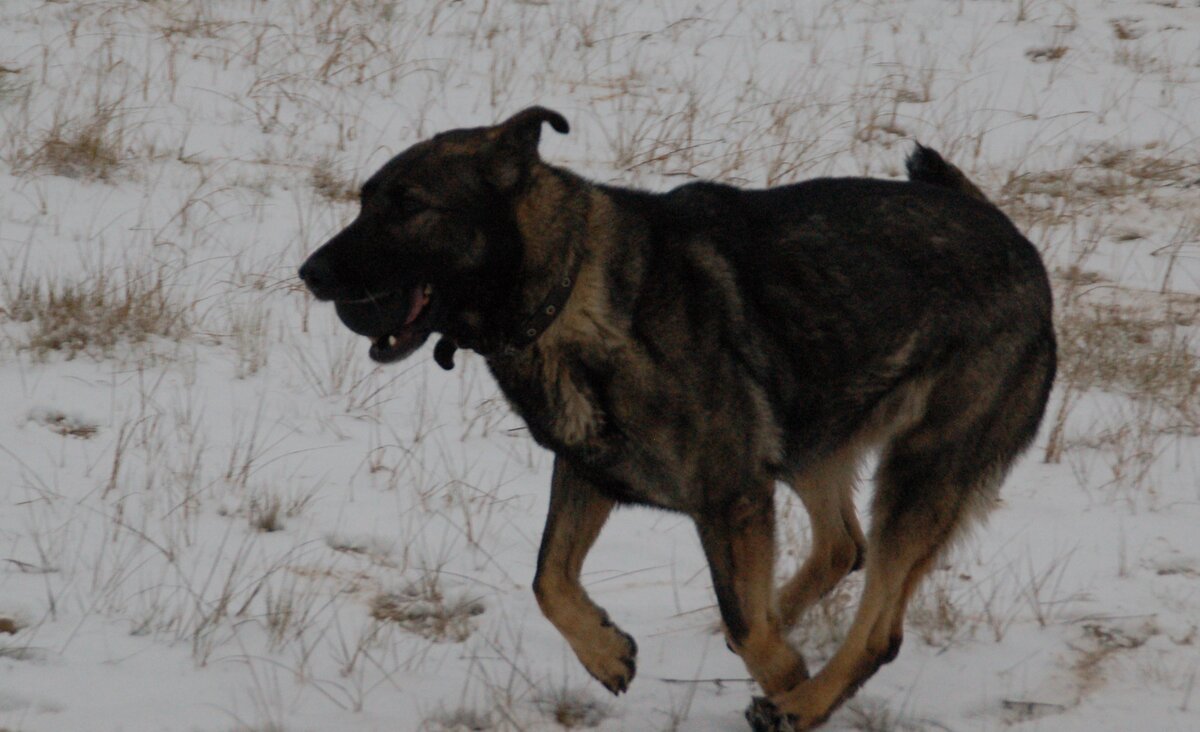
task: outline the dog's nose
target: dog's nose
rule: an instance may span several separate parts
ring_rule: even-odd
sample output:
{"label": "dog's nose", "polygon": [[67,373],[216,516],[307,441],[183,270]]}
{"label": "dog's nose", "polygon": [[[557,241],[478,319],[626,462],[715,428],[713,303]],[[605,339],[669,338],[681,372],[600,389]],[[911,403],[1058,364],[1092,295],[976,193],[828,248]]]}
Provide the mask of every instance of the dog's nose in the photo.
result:
{"label": "dog's nose", "polygon": [[323,260],[316,258],[309,258],[301,267],[298,273],[300,278],[316,296],[320,297],[334,285],[335,278],[331,269]]}

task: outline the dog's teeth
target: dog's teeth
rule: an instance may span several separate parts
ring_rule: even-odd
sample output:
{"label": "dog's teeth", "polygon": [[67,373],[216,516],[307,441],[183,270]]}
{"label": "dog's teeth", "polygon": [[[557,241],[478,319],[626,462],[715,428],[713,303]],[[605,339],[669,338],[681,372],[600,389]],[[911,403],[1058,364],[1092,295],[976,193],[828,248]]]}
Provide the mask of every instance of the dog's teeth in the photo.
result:
{"label": "dog's teeth", "polygon": [[427,284],[424,289],[424,295],[428,297],[432,294],[433,289],[431,284]]}
{"label": "dog's teeth", "polygon": [[395,335],[390,335],[387,339],[387,343],[389,347],[394,348],[398,344],[398,340]]}

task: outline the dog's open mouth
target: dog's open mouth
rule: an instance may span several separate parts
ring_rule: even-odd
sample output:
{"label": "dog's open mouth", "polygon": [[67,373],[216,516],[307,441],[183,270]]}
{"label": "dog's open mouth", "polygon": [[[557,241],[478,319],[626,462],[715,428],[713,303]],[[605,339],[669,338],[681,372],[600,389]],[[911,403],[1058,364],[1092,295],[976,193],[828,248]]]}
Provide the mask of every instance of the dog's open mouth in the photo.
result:
{"label": "dog's open mouth", "polygon": [[401,327],[384,335],[372,338],[369,354],[372,359],[381,363],[390,363],[406,357],[422,345],[432,330],[426,327],[428,307],[432,297],[432,287],[428,285],[420,285],[413,288],[409,294],[409,309]]}
{"label": "dog's open mouth", "polygon": [[341,301],[336,303],[338,315],[345,325],[355,332],[368,337],[371,341],[369,355],[372,360],[381,363],[391,363],[407,357],[423,344],[433,330],[432,314],[434,295],[432,284],[422,283],[409,288],[359,301]]}

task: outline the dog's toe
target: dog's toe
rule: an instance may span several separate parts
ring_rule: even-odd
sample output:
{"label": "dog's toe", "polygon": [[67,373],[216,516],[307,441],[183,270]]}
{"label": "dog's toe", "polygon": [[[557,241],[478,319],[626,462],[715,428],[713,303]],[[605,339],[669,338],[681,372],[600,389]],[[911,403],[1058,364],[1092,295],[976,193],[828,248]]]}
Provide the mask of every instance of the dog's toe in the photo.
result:
{"label": "dog's toe", "polygon": [[608,633],[607,642],[588,648],[586,653],[580,653],[579,657],[589,672],[613,694],[618,695],[626,691],[636,674],[636,665],[637,645],[633,638],[610,623],[604,627]]}
{"label": "dog's toe", "polygon": [[783,715],[772,702],[765,697],[754,697],[744,715],[754,732],[796,732],[797,728],[794,724],[794,719],[789,715]]}
{"label": "dog's toe", "polygon": [[626,692],[636,673],[636,660],[632,657],[628,656],[616,659],[619,669],[615,668],[608,673],[596,673],[592,674],[613,694],[618,695]]}

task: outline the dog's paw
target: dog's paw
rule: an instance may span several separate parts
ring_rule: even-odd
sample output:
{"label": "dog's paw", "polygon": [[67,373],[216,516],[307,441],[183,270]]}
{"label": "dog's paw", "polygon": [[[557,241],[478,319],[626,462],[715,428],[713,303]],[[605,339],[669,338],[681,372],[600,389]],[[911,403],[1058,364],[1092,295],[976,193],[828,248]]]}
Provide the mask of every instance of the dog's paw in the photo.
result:
{"label": "dog's paw", "polygon": [[575,649],[579,658],[589,673],[615,695],[621,694],[627,690],[636,673],[637,644],[632,637],[609,622],[601,626],[598,634],[589,640],[587,647]]}
{"label": "dog's paw", "polygon": [[797,732],[803,728],[796,726],[796,721],[794,717],[782,714],[776,706],[767,697],[754,697],[744,715],[754,732]]}

